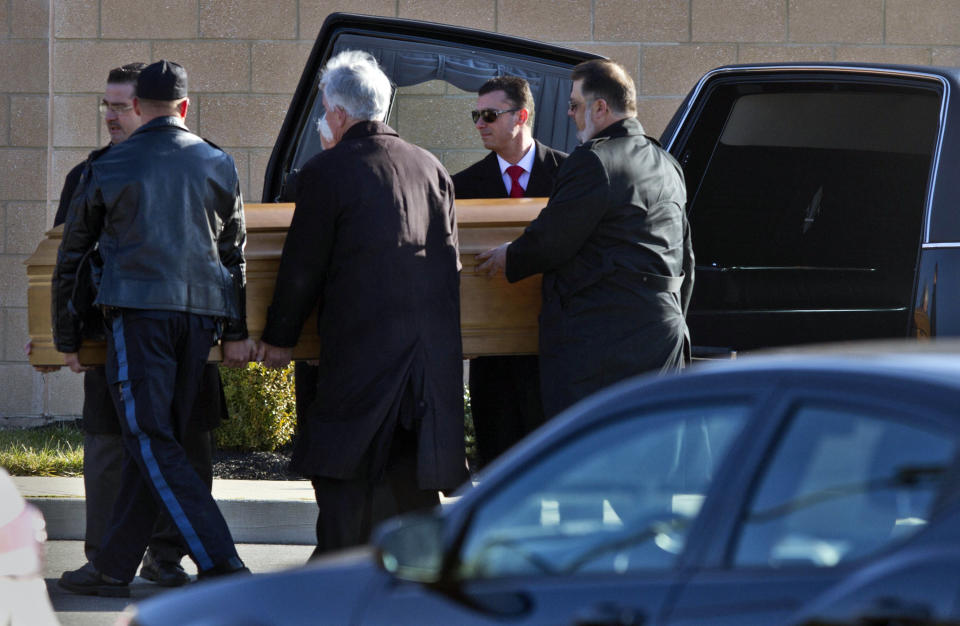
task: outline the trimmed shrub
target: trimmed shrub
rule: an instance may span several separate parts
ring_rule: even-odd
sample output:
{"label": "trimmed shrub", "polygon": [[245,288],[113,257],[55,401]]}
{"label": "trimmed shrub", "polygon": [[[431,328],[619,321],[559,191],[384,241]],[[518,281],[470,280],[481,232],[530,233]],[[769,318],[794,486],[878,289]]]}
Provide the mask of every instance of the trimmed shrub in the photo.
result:
{"label": "trimmed shrub", "polygon": [[244,368],[220,368],[230,419],[222,424],[215,432],[217,445],[222,449],[254,451],[272,451],[288,443],[294,431],[296,414],[292,363],[283,370],[265,368],[257,363],[250,363]]}

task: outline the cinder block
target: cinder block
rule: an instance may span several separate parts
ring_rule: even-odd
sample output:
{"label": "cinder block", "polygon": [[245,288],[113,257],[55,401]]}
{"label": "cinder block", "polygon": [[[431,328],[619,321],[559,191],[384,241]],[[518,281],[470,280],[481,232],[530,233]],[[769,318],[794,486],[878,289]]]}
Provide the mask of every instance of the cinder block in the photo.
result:
{"label": "cinder block", "polygon": [[602,55],[620,64],[630,75],[633,79],[638,90],[640,89],[640,68],[641,46],[634,44],[583,44],[575,46],[581,50]]}
{"label": "cinder block", "polygon": [[47,40],[0,40],[0,83],[5,93],[45,93],[49,90],[47,84],[48,74],[48,55]]}
{"label": "cinder block", "polygon": [[9,132],[9,108],[10,100],[8,97],[0,96],[0,146],[9,146],[11,140]]}
{"label": "cinder block", "polygon": [[721,3],[714,0],[692,0],[692,42],[777,42],[786,41],[786,3],[782,0],[725,0]]}
{"label": "cinder block", "polygon": [[740,44],[737,62],[742,63],[804,62],[825,62],[832,61],[834,56],[834,47],[828,46],[772,45],[760,45]]}
{"label": "cinder block", "polygon": [[101,0],[101,36],[105,39],[186,39],[195,38],[198,33],[197,0],[140,0],[133,2],[126,0]]}
{"label": "cinder block", "polygon": [[78,416],[82,414],[83,393],[82,376],[74,373],[65,367],[57,372],[46,376],[45,384],[44,413],[48,415],[59,416]]}
{"label": "cinder block", "polygon": [[594,40],[599,41],[662,42],[685,42],[690,40],[690,19],[689,0],[597,0],[594,12]]}
{"label": "cinder block", "polygon": [[881,43],[883,39],[883,0],[846,0],[840,3],[833,0],[789,0],[789,41],[811,43],[831,42],[842,43]]}
{"label": "cinder block", "polygon": [[641,122],[647,135],[655,137],[659,137],[682,102],[684,98],[640,98],[638,102],[638,118]]}
{"label": "cinder block", "polygon": [[297,0],[274,0],[270,2],[259,0],[222,0],[217,2],[204,2],[200,3],[199,32],[200,38],[245,39],[295,39],[297,35]]}
{"label": "cinder block", "polygon": [[99,8],[97,0],[58,0],[54,6],[54,36],[59,39],[82,38],[97,38],[99,31]]}
{"label": "cinder block", "polygon": [[242,197],[246,200],[249,195],[249,171],[250,157],[248,149],[241,149],[225,148],[225,150],[234,160],[238,174],[238,178]]}
{"label": "cinder block", "polygon": [[[38,201],[45,200],[46,194],[46,173],[45,150],[29,148],[5,148],[0,150],[0,172],[4,172],[0,179],[0,200]],[[7,293],[1,289],[0,293]],[[4,278],[0,277],[0,283]]]}
{"label": "cinder block", "polygon": [[[446,87],[450,84],[440,80],[432,80],[417,84],[406,86],[401,88],[401,92],[403,96],[419,95],[442,96],[447,94]],[[454,89],[454,92],[459,95],[470,96],[475,96],[476,92],[470,92]]]}
{"label": "cinder block", "polygon": [[460,151],[445,151],[441,153],[441,161],[444,166],[451,175],[459,172],[472,165],[487,156],[488,151],[482,150],[462,150]]}
{"label": "cinder block", "polygon": [[496,30],[496,0],[398,0],[398,13],[399,17],[470,27],[486,30]]}
{"label": "cinder block", "polygon": [[100,97],[89,95],[59,95],[54,97],[53,130],[53,141],[55,147],[85,147],[92,148],[98,145],[99,137],[98,128],[102,125],[101,118],[97,107]]}
{"label": "cinder block", "polygon": [[470,118],[469,112],[475,105],[474,98],[442,98],[425,96],[397,97],[397,119],[395,128],[404,139],[427,149],[440,151],[454,149],[475,149],[482,146],[477,132]]}
{"label": "cinder block", "polygon": [[[0,394],[0,416],[13,416],[38,415],[42,413],[42,375],[36,372],[25,362],[18,363],[0,363],[0,380],[4,380],[4,393]],[[5,261],[0,257],[0,267]],[[0,276],[0,285],[4,279]],[[4,292],[0,287],[0,294]]]}
{"label": "cinder block", "polygon": [[10,97],[10,112],[9,116],[10,130],[10,145],[18,147],[47,147],[47,118],[48,114],[47,109],[48,98],[44,96],[21,96],[15,95]]}
{"label": "cinder block", "polygon": [[2,309],[3,329],[3,361],[10,362],[22,362],[27,361],[28,357],[24,351],[24,347],[28,340],[27,324],[28,314],[27,309],[7,307]]}
{"label": "cinder block", "polygon": [[642,95],[659,95],[678,96],[685,95],[700,77],[707,71],[718,66],[733,63],[736,58],[736,45],[718,45],[678,45],[672,46],[662,45],[646,46],[642,47],[641,71]]}
{"label": "cinder block", "polygon": [[3,249],[6,254],[21,254],[30,255],[35,251],[46,230],[46,203],[20,203],[12,202],[7,205],[5,213],[5,244]]}
{"label": "cinder block", "polygon": [[[150,62],[150,43],[140,41],[77,41],[54,42],[53,78],[54,88],[56,92],[77,93],[85,92],[94,93],[102,93],[110,69],[131,62]],[[46,91],[45,83],[42,91]]]}
{"label": "cinder block", "polygon": [[[51,189],[53,196],[52,198],[55,203],[59,200],[60,194],[67,175],[72,168],[85,160],[89,151],[81,149],[55,149],[53,152],[53,164],[51,174]],[[54,213],[48,215],[47,227],[51,227],[56,207],[54,205],[53,209]]]}
{"label": "cinder block", "polygon": [[[191,104],[188,108],[185,124],[192,132],[199,134],[199,116],[197,103],[199,97],[191,95],[190,100]],[[105,136],[104,144],[109,141],[109,137]]]}
{"label": "cinder block", "polygon": [[249,174],[249,193],[245,198],[245,202],[263,202],[262,198],[265,173],[273,149],[251,149],[249,152],[250,157]]}
{"label": "cinder block", "polygon": [[872,46],[838,46],[836,50],[836,60],[846,62],[857,62],[891,64],[910,64],[929,65],[931,61],[931,49],[926,47]]}
{"label": "cinder block", "polygon": [[208,95],[204,94],[199,97],[198,115],[201,134],[221,146],[228,146],[236,148],[247,147],[272,147],[275,141],[289,104],[289,96],[259,95]]}
{"label": "cinder block", "polygon": [[938,47],[932,49],[932,64],[937,66],[960,67],[960,47]]}
{"label": "cinder block", "polygon": [[396,16],[396,0],[323,0],[316,2],[301,2],[299,9],[299,27],[298,38],[312,43],[317,37],[324,21],[331,12],[348,12],[368,15],[391,16]]}
{"label": "cinder block", "polygon": [[915,44],[956,45],[960,44],[960,0],[886,0],[886,44]]}
{"label": "cinder block", "polygon": [[3,301],[4,307],[27,307],[26,293],[27,287],[27,281],[26,266],[22,264],[28,256],[23,254],[2,254],[0,258],[0,294],[3,294]]}
{"label": "cinder block", "polygon": [[500,0],[497,4],[497,30],[502,33],[543,41],[588,41],[592,39],[590,30],[591,20],[591,2],[587,0]]}
{"label": "cinder block", "polygon": [[39,0],[10,0],[10,33],[12,37],[25,38],[48,38],[49,6],[47,1]]}
{"label": "cinder block", "polygon": [[286,42],[253,42],[252,47],[252,68],[251,91],[258,93],[267,93],[292,95],[302,74],[312,47],[312,43]]}
{"label": "cinder block", "polygon": [[188,76],[188,88],[191,93],[208,92],[229,92],[248,91],[250,87],[250,77],[249,44],[245,42],[211,41],[195,41],[191,42],[156,42],[153,46],[153,60],[167,59],[179,63],[186,69]]}

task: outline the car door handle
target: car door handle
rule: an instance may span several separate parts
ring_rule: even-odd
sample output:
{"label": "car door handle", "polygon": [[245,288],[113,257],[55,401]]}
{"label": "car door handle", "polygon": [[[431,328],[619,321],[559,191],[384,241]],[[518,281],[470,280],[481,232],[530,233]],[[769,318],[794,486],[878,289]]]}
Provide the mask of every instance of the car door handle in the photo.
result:
{"label": "car door handle", "polygon": [[645,621],[645,615],[640,610],[611,603],[601,603],[579,612],[572,623],[576,626],[641,626]]}

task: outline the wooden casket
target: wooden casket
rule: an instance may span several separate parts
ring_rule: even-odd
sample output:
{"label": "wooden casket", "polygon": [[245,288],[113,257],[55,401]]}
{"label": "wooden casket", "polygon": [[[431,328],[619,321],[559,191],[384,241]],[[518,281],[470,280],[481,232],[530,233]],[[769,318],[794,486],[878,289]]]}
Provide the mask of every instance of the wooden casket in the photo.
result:
{"label": "wooden casket", "polygon": [[[535,276],[511,285],[501,275],[491,277],[477,272],[476,254],[516,238],[546,204],[546,198],[462,200],[456,201],[462,269],[461,278],[461,324],[464,357],[484,355],[532,354],[537,352],[537,322],[540,306],[540,276]],[[281,251],[293,212],[293,204],[246,204],[245,209],[247,232],[247,322],[251,338],[258,339],[264,327],[267,308],[271,302]],[[50,312],[51,280],[63,227],[57,227],[47,232],[34,253],[25,261],[28,277],[28,331],[34,347],[29,361],[34,365],[62,365],[63,357],[53,346]],[[299,359],[316,358],[319,353],[315,314],[306,323],[293,355]],[[80,352],[81,363],[98,364],[105,362],[104,343],[85,342]],[[213,362],[221,359],[220,348],[216,345],[209,356]]]}

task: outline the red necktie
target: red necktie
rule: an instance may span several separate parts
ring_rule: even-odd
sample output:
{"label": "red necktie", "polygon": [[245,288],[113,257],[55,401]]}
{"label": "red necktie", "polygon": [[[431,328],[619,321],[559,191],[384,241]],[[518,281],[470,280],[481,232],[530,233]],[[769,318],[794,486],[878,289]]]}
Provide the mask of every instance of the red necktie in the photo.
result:
{"label": "red necktie", "polygon": [[524,188],[518,183],[521,176],[525,171],[523,168],[517,165],[512,165],[506,168],[506,173],[510,176],[511,180],[510,198],[520,198],[524,197]]}

